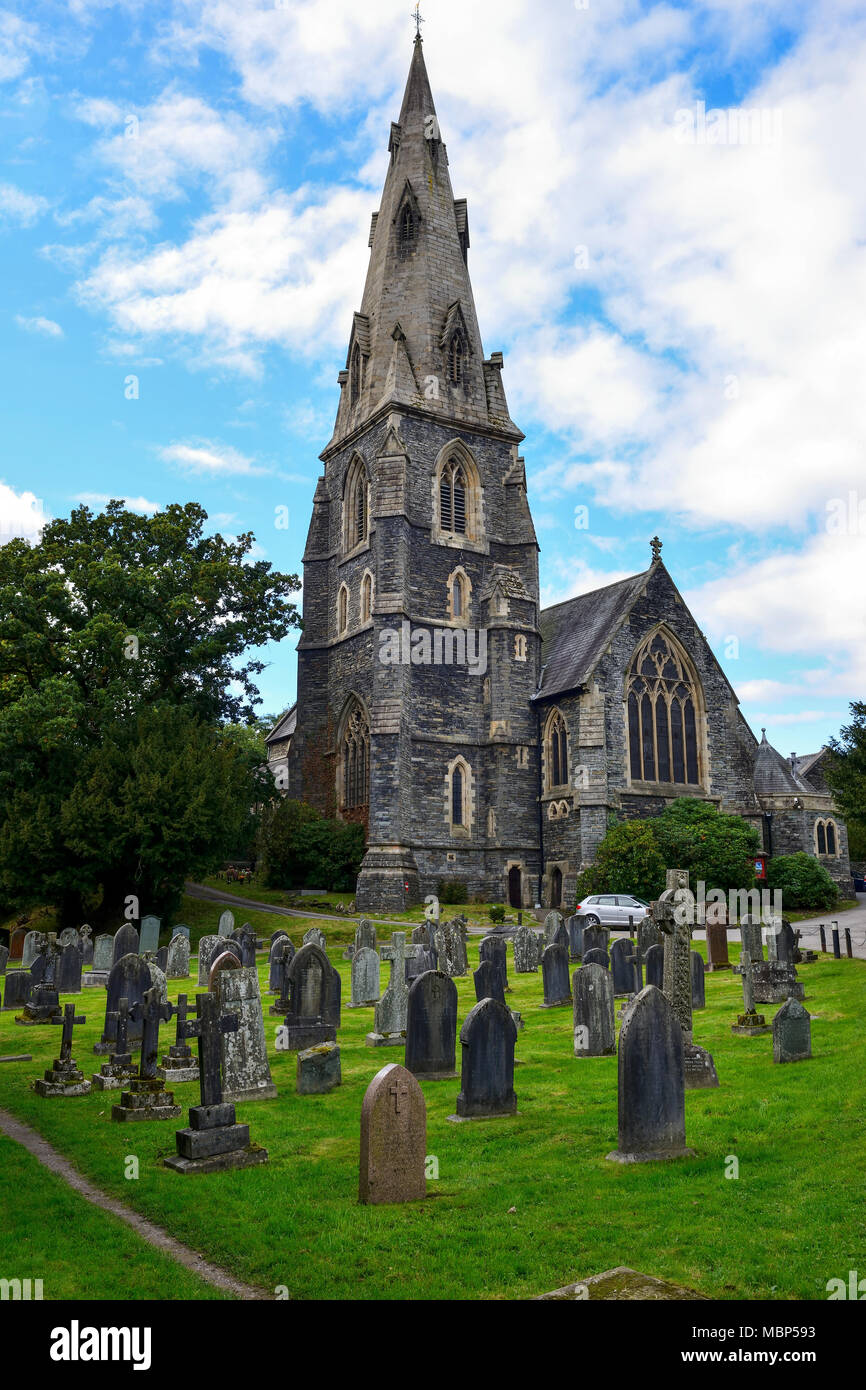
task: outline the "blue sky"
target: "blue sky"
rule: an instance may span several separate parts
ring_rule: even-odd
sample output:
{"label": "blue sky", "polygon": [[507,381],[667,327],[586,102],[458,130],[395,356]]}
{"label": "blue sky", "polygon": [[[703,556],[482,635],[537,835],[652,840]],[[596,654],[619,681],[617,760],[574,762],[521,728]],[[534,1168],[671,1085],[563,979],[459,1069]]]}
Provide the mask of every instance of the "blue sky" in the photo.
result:
{"label": "blue sky", "polygon": [[[423,6],[425,50],[456,196],[469,198],[470,262],[486,352],[504,350],[510,411],[522,428],[546,603],[647,568],[650,537],[660,534],[668,567],[712,643],[751,723],[785,753],[812,751],[837,729],[866,683],[864,368],[866,357],[866,202],[860,141],[866,120],[866,17],[855,3],[730,0],[685,4],[503,0],[495,8],[435,0]],[[320,451],[330,438],[352,313],[362,298],[370,214],[376,209],[413,40],[409,0],[208,0],[35,0],[2,8],[0,3],[0,230],[6,287],[0,318],[4,427],[0,469],[0,537],[35,533],[42,518],[118,495],[142,509],[195,498],[225,534],[254,530],[258,552],[280,569],[299,573]],[[294,698],[294,640],[268,652],[262,708],[278,712]],[[289,530],[276,528],[277,508],[289,507]]]}

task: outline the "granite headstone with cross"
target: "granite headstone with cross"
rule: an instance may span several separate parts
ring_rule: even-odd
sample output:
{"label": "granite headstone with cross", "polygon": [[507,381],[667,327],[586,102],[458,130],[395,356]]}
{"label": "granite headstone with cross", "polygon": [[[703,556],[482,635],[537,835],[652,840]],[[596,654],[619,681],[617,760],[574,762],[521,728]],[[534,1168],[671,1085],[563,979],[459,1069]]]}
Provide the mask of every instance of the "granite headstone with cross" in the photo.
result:
{"label": "granite headstone with cross", "polygon": [[362,1103],[359,1178],[359,1202],[363,1204],[389,1204],[423,1200],[426,1195],[426,1105],[418,1080],[404,1067],[390,1063],[378,1073],[368,1087]]}
{"label": "granite headstone with cross", "polygon": [[338,994],[340,979],[339,974],[330,964],[326,955],[318,946],[311,942],[300,948],[292,958],[285,972],[283,992],[278,1003],[271,1008],[270,1013],[283,1013],[285,1022],[280,1032],[282,1039],[281,1050],[290,1051],[304,1050],[324,1042],[335,1041],[339,1018]]}
{"label": "granite headstone with cross", "polygon": [[366,1035],[365,1044],[371,1047],[394,1046],[404,1046],[407,1022],[408,994],[405,976],[405,961],[408,956],[418,954],[424,947],[407,944],[405,932],[398,931],[393,933],[390,943],[380,946],[380,959],[391,962],[391,975],[385,991],[375,1007],[374,1030]]}
{"label": "granite headstone with cross", "polygon": [[185,1028],[188,1017],[188,995],[179,994],[175,1011],[176,1021],[176,1030],[175,1041],[162,1057],[161,1064],[157,1069],[157,1076],[173,1084],[196,1080],[199,1074],[198,1059],[192,1053]]}
{"label": "granite headstone with cross", "polygon": [[453,1122],[508,1116],[516,1113],[517,1100],[514,1090],[514,1056],[517,1028],[509,1008],[497,1000],[486,998],[476,1004],[467,1016],[461,1029],[461,1088],[457,1098],[456,1115],[447,1117]]}
{"label": "granite headstone with cross", "polygon": [[663,991],[681,1025],[683,1037],[683,1064],[685,1089],[715,1088],[719,1083],[711,1053],[693,1042],[692,1013],[691,929],[695,916],[695,900],[689,889],[688,871],[669,868],[666,872],[667,886],[660,898],[651,904],[652,915],[664,938]]}
{"label": "granite headstone with cross", "polygon": [[159,1027],[162,1022],[168,1022],[177,1010],[170,1003],[160,997],[160,988],[153,986],[145,992],[144,999],[130,1007],[129,1016],[131,1021],[141,1025],[141,1051],[138,1077],[130,1082],[128,1089],[121,1092],[120,1103],[112,1107],[112,1120],[120,1122],[174,1119],[182,1113],[180,1107],[175,1105],[173,1093],[166,1091],[164,1079],[157,1075],[157,1061],[159,1053]]}
{"label": "granite headstone with cross", "polygon": [[137,1075],[137,1068],[133,1060],[129,1042],[129,1005],[126,998],[121,998],[116,1012],[110,1014],[106,1022],[106,1029],[113,1029],[113,1050],[108,1061],[102,1064],[100,1072],[91,1076],[94,1089],[102,1091],[120,1089],[128,1082],[134,1080]]}
{"label": "granite headstone with cross", "polygon": [[249,1126],[237,1123],[234,1103],[224,1100],[222,1085],[222,1039],[239,1028],[238,1015],[222,1014],[216,994],[197,994],[197,1019],[185,1021],[182,1027],[183,1039],[196,1037],[198,1041],[200,1104],[189,1110],[189,1126],[176,1132],[176,1153],[164,1160],[166,1166],[183,1174],[200,1174],[261,1164],[268,1161],[268,1150],[250,1142]]}
{"label": "granite headstone with cross", "polygon": [[432,1081],[456,1077],[456,1034],[458,999],[457,988],[452,979],[442,971],[428,970],[414,981],[409,990],[406,1039],[405,1065],[417,1078]]}

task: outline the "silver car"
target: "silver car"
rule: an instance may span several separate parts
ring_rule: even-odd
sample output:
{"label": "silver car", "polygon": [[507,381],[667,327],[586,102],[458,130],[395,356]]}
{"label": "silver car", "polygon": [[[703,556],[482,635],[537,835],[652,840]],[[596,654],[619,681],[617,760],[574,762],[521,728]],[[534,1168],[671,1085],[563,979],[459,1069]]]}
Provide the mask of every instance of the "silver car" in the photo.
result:
{"label": "silver car", "polygon": [[583,915],[585,924],[590,926],[601,925],[613,928],[628,929],[630,916],[634,925],[649,914],[649,904],[633,895],[623,895],[600,894],[584,897],[574,911]]}

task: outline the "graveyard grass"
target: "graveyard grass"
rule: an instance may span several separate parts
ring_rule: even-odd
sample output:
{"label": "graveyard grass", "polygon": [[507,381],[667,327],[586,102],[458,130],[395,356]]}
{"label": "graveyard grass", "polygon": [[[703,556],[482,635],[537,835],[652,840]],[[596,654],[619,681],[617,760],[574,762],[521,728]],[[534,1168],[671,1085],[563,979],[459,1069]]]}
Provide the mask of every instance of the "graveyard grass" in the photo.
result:
{"label": "graveyard grass", "polygon": [[[698,1155],[672,1163],[622,1166],[604,1161],[617,1142],[617,1058],[574,1059],[570,1008],[543,1010],[541,974],[516,976],[509,950],[510,1005],[521,1010],[527,1029],[518,1035],[515,1081],[519,1114],[511,1118],[450,1125],[460,1081],[422,1082],[428,1109],[428,1151],[440,1169],[423,1203],[368,1208],[357,1204],[359,1123],[363,1093],[379,1068],[404,1056],[398,1048],[369,1049],[363,1041],[373,1022],[373,1009],[348,1010],[349,966],[335,942],[348,940],[353,924],[318,922],[328,936],[330,958],[343,977],[342,1086],[326,1097],[295,1094],[296,1055],[273,1051],[277,1019],[265,1016],[277,1100],[238,1105],[238,1117],[270,1154],[270,1164],[232,1173],[184,1177],[161,1166],[182,1120],[125,1126],[110,1122],[111,1093],[70,1100],[40,1100],[28,1087],[55,1055],[59,1029],[15,1027],[12,1014],[0,1014],[0,1052],[31,1050],[33,1062],[0,1066],[0,1103],[45,1136],[96,1184],[270,1297],[283,1285],[292,1299],[524,1299],[622,1263],[723,1299],[825,1299],[827,1281],[862,1266],[866,1203],[859,1176],[866,1167],[866,1129],[862,1101],[865,962],[827,958],[800,968],[812,1021],[812,1061],[779,1066],[772,1062],[772,1037],[736,1038],[729,1029],[743,1005],[740,978],[727,971],[706,976],[707,1008],[695,1014],[695,1039],[712,1051],[722,1086],[686,1094],[686,1140]],[[142,1244],[134,1261],[108,1257],[92,1223],[103,1217],[5,1144],[1,1152],[5,1172],[23,1171],[22,1185],[5,1183],[1,1276],[37,1277],[48,1270],[44,1297],[138,1294],[157,1270],[157,1256]],[[88,1022],[75,1030],[73,1053],[89,1077],[102,1062],[91,1051],[103,1028],[104,993],[86,991],[74,1001]],[[213,1292],[178,1268],[161,1276],[164,1297],[213,1297]],[[298,946],[309,922],[263,916],[254,923],[265,936],[283,925]],[[460,1025],[475,1000],[471,975],[457,981]],[[196,1083],[174,1088],[184,1110],[199,1099]],[[140,1180],[124,1179],[124,1159],[131,1153],[140,1158]],[[193,979],[169,983],[170,997],[197,992]],[[266,956],[258,959],[265,1011],[269,1005]],[[214,932],[220,908],[200,903]],[[478,937],[470,939],[470,971],[478,965]],[[165,1049],[175,1036],[172,1023],[160,1032]],[[27,1190],[27,1202],[9,1203],[12,1190]],[[36,1221],[10,1220],[17,1206]],[[739,1178],[728,1178],[733,1158],[739,1162]]]}

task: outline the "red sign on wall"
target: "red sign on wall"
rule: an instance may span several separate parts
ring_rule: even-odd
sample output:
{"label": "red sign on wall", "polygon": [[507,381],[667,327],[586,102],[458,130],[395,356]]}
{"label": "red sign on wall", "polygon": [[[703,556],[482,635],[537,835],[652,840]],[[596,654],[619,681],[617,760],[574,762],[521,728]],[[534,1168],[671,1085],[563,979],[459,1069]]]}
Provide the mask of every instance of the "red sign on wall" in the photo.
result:
{"label": "red sign on wall", "polygon": [[766,867],[766,860],[763,858],[756,858],[754,862],[754,870],[756,879],[765,880],[767,876]]}

